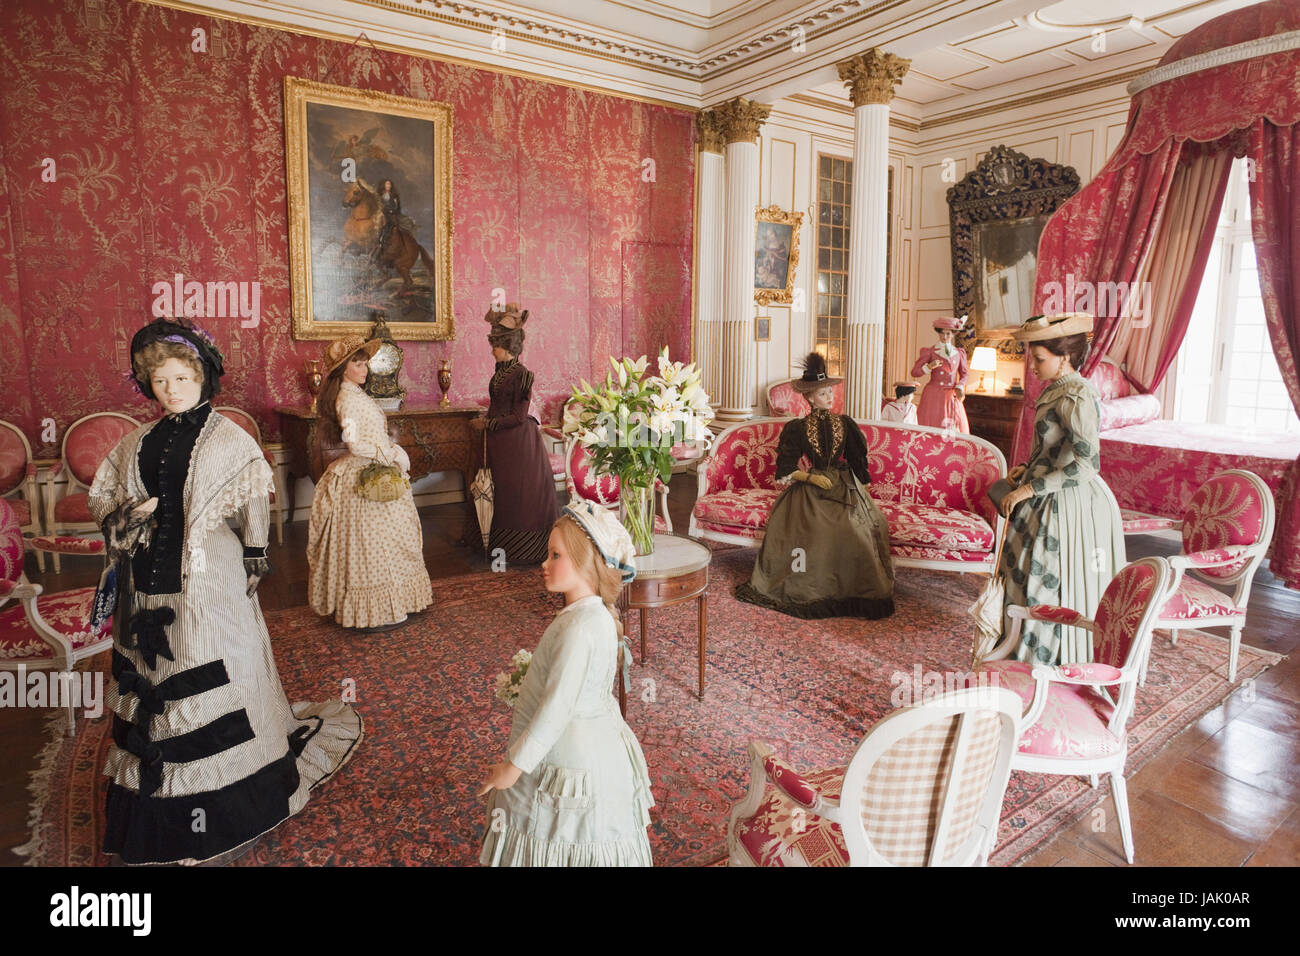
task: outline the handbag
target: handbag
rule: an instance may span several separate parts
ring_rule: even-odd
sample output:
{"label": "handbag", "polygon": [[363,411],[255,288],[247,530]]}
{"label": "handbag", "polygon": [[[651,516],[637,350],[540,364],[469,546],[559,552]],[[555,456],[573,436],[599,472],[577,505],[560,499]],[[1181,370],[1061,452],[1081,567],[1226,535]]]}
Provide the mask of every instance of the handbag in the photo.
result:
{"label": "handbag", "polygon": [[403,476],[400,468],[395,465],[387,465],[374,461],[362,470],[358,479],[358,492],[366,500],[377,502],[390,502],[398,499],[411,488],[409,479]]}
{"label": "handbag", "polygon": [[968,613],[974,618],[976,626],[972,649],[972,669],[978,668],[996,646],[1001,635],[1003,624],[1003,611],[1005,600],[1005,588],[1000,571],[1001,557],[1006,538],[1006,526],[1004,522],[992,572],[988,581],[974,603],[968,608]]}
{"label": "handbag", "polygon": [[986,493],[989,498],[994,504],[996,512],[1000,515],[1003,513],[1002,506],[1002,500],[1016,488],[1007,478],[1002,478],[992,484],[989,488]]}

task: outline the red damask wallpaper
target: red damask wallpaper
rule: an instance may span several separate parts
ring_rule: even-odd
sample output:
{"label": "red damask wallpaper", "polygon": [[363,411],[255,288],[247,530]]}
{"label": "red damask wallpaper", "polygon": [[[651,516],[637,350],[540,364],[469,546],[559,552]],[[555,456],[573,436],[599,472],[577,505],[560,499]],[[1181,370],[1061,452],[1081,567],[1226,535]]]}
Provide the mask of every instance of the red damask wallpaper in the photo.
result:
{"label": "red damask wallpaper", "polygon": [[[307,402],[302,362],[320,355],[325,343],[291,339],[282,94],[284,75],[447,102],[453,105],[453,289],[457,339],[450,343],[407,342],[403,377],[412,405],[438,400],[436,373],[443,357],[453,358],[452,401],[470,405],[485,397],[492,361],[482,318],[496,286],[531,310],[523,361],[534,370],[546,409],[579,378],[602,374],[610,353],[638,355],[668,344],[675,358],[689,354],[694,137],[693,113],[464,66],[374,50],[366,44],[329,41],[121,0],[5,0],[0,27],[0,56],[7,65],[0,93],[0,324],[5,360],[0,362],[0,416],[21,426],[40,455],[58,453],[41,424],[53,419],[58,442],[66,425],[95,410],[120,410],[144,420],[153,410],[126,381],[129,336],[150,318],[153,283],[181,274],[188,280],[260,282],[260,325],[242,329],[238,318],[202,319],[229,359],[219,403],[243,406],[256,416],[268,440],[279,438],[274,406]],[[207,53],[192,51],[194,29],[207,30]],[[653,181],[642,175],[646,158],[655,160]]]}

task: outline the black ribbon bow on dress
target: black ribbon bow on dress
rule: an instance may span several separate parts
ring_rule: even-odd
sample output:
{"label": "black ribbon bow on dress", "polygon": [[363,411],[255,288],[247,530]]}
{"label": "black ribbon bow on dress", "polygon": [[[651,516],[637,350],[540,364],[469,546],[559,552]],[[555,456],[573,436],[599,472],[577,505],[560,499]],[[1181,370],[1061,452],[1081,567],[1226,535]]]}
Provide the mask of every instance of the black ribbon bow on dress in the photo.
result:
{"label": "black ribbon bow on dress", "polygon": [[174,662],[174,657],[164,628],[175,622],[175,611],[167,606],[155,609],[138,611],[130,620],[129,633],[122,642],[125,647],[139,650],[145,662],[150,669],[156,669],[158,655]]}
{"label": "black ribbon bow on dress", "polygon": [[151,741],[149,735],[133,724],[127,735],[125,749],[139,759],[139,794],[145,797],[150,796],[160,788],[162,781],[163,759],[161,749],[158,744]]}
{"label": "black ribbon bow on dress", "polygon": [[165,706],[165,700],[154,684],[146,677],[133,669],[123,669],[118,678],[118,687],[119,695],[124,695],[128,693],[135,693],[139,701],[139,710],[151,716],[162,714]]}

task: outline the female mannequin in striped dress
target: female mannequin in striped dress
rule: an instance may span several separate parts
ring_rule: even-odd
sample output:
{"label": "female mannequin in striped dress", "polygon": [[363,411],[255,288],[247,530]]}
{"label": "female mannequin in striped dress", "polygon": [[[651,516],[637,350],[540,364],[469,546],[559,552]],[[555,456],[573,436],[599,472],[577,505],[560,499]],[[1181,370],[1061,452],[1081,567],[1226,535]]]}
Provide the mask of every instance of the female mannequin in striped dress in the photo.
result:
{"label": "female mannequin in striped dress", "polygon": [[[256,593],[257,581],[270,570],[266,559],[271,473],[259,447],[240,427],[213,410],[210,402],[223,372],[222,357],[212,341],[188,323],[159,319],[139,331],[132,342],[133,376],[142,393],[158,401],[165,415],[125,436],[99,466],[87,503],[110,545],[129,539],[138,543],[118,550],[112,673],[116,683],[107,693],[114,742],[105,764],[108,785],[104,850],[127,864],[225,862],[250,848],[254,840],[306,805],[310,791],[339,769],[363,737],[360,717],[343,702],[289,704],[280,683]],[[228,526],[228,517],[239,522],[239,535]]]}

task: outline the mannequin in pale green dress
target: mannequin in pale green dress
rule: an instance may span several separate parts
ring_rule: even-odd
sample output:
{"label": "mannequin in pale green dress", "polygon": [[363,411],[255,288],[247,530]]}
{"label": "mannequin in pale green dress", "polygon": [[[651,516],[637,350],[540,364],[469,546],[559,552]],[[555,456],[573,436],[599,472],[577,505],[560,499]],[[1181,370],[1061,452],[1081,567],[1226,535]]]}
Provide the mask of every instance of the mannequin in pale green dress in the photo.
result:
{"label": "mannequin in pale green dress", "polygon": [[[1005,588],[1005,606],[1061,605],[1092,617],[1109,582],[1126,562],[1120,507],[1100,474],[1099,399],[1095,389],[1074,370],[1087,354],[1086,338],[1079,333],[1072,342],[1063,337],[1029,342],[1030,360],[1035,375],[1048,383],[1036,403],[1033,446],[1027,463],[1010,471],[1009,480],[1020,485],[1002,500],[1009,521],[1001,566]],[[1021,661],[1066,664],[1092,661],[1091,637],[1088,631],[1055,623],[1024,621],[1015,657]],[[1004,635],[1009,629],[1009,619],[1004,619]]]}

